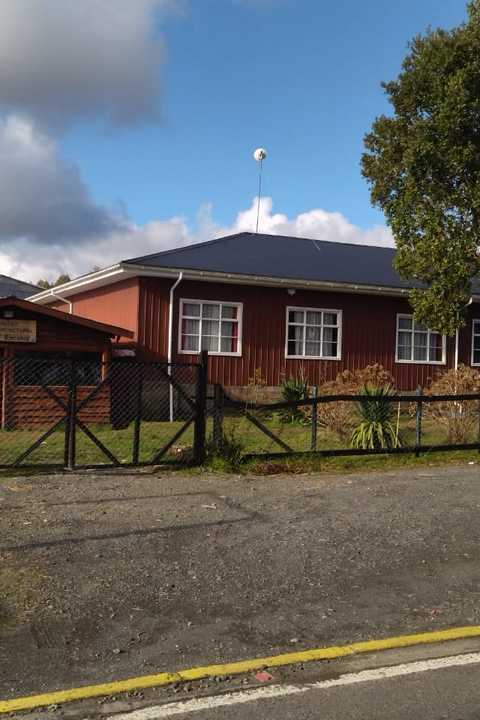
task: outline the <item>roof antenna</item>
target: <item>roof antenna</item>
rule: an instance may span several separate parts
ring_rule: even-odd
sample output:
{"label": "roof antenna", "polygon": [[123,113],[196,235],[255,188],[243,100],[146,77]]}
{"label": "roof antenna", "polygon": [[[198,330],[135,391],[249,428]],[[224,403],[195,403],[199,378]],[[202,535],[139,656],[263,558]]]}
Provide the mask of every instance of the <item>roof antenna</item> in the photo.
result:
{"label": "roof antenna", "polygon": [[258,195],[257,209],[256,228],[256,234],[258,234],[259,223],[260,207],[262,186],[262,182],[263,162],[267,156],[267,151],[263,148],[257,148],[253,154],[254,159],[259,163],[259,172]]}

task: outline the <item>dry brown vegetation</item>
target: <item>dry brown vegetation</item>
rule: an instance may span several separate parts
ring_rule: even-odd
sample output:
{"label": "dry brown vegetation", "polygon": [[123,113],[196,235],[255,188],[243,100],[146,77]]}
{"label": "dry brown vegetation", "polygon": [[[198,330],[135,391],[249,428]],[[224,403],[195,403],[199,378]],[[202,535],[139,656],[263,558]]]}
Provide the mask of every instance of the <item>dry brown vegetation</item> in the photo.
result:
{"label": "dry brown vegetation", "polygon": [[[363,369],[352,371],[346,370],[338,374],[335,380],[325,382],[318,387],[318,396],[337,395],[353,395],[360,394],[362,389],[366,385],[377,387],[395,386],[392,374],[380,364],[372,364]],[[355,403],[347,401],[333,401],[326,403],[319,403],[318,408],[318,423],[320,427],[334,433],[343,440],[350,437],[355,423]],[[304,413],[307,419],[311,419],[311,406],[304,407]]]}
{"label": "dry brown vegetation", "polygon": [[[472,442],[475,428],[479,421],[479,403],[471,400],[461,401],[454,401],[425,403],[424,415],[432,420],[446,431],[448,443],[461,443]],[[439,375],[433,382],[426,392],[427,395],[465,394],[480,393],[480,372],[467,366],[461,365],[456,371],[452,369]]]}

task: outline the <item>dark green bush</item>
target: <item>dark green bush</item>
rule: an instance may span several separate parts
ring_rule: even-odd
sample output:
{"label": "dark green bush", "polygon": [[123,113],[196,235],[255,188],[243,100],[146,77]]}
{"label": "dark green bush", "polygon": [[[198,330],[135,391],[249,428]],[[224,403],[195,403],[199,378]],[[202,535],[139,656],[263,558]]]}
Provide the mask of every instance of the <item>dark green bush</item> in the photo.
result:
{"label": "dark green bush", "polygon": [[236,470],[241,463],[244,451],[244,443],[236,437],[233,429],[228,432],[224,432],[218,446],[214,441],[213,435],[208,440],[206,446],[206,451],[207,463],[216,465],[223,464],[227,470]]}
{"label": "dark green bush", "polygon": [[358,403],[358,411],[362,421],[353,431],[351,443],[354,448],[369,449],[388,449],[402,446],[397,430],[393,421],[394,413],[393,404],[387,399],[394,393],[391,386],[378,387],[366,384],[358,393],[368,397]]}
{"label": "dark green bush", "polygon": [[[307,398],[308,398],[308,382],[301,373],[299,376],[295,377],[285,378],[281,387],[282,397],[285,402],[299,402]],[[292,422],[302,420],[304,416],[299,408],[291,407],[293,408],[287,408],[282,412],[281,417],[284,422]]]}

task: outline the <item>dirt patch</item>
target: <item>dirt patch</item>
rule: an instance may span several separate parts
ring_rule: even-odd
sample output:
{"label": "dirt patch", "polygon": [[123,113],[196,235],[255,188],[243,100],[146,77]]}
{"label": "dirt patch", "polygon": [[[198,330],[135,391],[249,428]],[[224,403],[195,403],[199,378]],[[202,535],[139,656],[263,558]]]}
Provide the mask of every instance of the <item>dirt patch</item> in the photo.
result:
{"label": "dirt patch", "polygon": [[26,563],[3,556],[0,560],[0,626],[11,627],[15,624],[25,622],[33,615],[37,614],[42,604],[45,585],[45,579],[38,567],[32,564]]}

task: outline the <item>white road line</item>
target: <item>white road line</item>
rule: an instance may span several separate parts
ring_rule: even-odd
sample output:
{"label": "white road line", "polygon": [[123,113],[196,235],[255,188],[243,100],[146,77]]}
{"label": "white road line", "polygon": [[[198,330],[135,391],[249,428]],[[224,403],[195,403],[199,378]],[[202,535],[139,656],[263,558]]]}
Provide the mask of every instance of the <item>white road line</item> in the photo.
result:
{"label": "white road line", "polygon": [[110,716],[107,720],[161,720],[179,715],[211,710],[222,707],[276,698],[360,683],[384,680],[418,673],[444,669],[480,663],[480,653],[473,653],[442,658],[438,658],[393,666],[361,671],[357,673],[349,673],[334,679],[301,685],[272,685],[244,691],[239,691],[211,697],[206,697],[142,709],[119,715]]}

